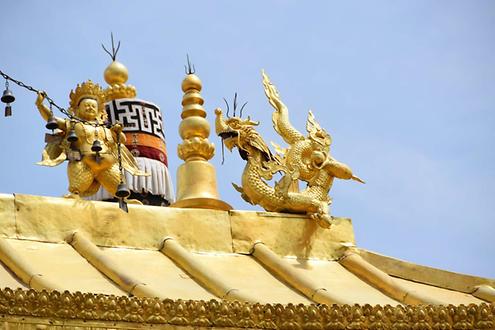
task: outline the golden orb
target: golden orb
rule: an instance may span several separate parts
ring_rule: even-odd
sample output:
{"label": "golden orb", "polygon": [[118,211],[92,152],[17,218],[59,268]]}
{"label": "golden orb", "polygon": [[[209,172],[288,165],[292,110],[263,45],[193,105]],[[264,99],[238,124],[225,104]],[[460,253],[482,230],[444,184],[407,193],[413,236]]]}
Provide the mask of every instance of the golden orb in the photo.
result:
{"label": "golden orb", "polygon": [[202,83],[198,76],[194,74],[188,74],[184,80],[183,81],[181,87],[183,92],[187,92],[189,90],[194,89],[200,91],[202,87]]}
{"label": "golden orb", "polygon": [[205,138],[209,137],[210,131],[210,127],[209,123],[205,118],[197,116],[192,116],[182,120],[179,126],[179,133],[181,138],[185,140],[195,136]]}
{"label": "golden orb", "polygon": [[104,74],[104,78],[106,82],[110,85],[117,84],[124,84],[128,79],[128,71],[126,67],[121,63],[117,61],[114,61],[105,69]]}

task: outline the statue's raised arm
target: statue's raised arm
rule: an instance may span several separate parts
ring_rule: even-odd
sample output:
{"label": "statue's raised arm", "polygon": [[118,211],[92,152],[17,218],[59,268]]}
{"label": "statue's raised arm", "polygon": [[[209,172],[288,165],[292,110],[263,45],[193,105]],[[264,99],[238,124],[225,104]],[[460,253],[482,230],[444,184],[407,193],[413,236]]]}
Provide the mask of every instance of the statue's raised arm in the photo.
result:
{"label": "statue's raised arm", "polygon": [[275,110],[272,115],[273,126],[276,131],[284,140],[288,144],[292,144],[297,141],[305,139],[304,135],[299,132],[296,128],[294,128],[290,122],[289,117],[288,110],[285,104],[281,100],[277,89],[271,82],[269,78],[264,71],[262,71],[263,81],[264,90],[269,102]]}
{"label": "statue's raised arm", "polygon": [[50,120],[54,121],[59,129],[63,130],[64,132],[66,129],[65,120],[61,118],[55,117],[54,116],[53,111],[47,107],[43,103],[46,97],[46,93],[42,91],[38,92],[37,97],[35,104],[37,107],[43,119],[48,122]]}

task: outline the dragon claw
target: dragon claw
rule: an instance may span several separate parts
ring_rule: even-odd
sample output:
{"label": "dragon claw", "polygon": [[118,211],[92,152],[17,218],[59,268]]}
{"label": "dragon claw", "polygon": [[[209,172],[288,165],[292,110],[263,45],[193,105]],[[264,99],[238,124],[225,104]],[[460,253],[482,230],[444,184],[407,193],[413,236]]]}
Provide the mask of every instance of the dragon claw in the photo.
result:
{"label": "dragon claw", "polygon": [[330,228],[330,227],[332,223],[331,217],[328,215],[323,215],[318,218],[317,222],[319,226],[326,229]]}

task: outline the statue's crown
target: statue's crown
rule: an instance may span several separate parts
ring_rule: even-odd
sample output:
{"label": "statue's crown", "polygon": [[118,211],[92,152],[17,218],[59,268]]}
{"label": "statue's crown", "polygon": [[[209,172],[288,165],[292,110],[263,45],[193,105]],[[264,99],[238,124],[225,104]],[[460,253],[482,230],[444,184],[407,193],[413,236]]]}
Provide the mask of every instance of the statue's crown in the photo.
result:
{"label": "statue's crown", "polygon": [[77,109],[77,108],[82,99],[88,98],[95,99],[98,103],[98,107],[101,112],[103,110],[104,102],[104,93],[102,89],[99,85],[94,83],[90,80],[77,85],[75,89],[71,91],[69,96],[70,100],[70,108],[73,110]]}

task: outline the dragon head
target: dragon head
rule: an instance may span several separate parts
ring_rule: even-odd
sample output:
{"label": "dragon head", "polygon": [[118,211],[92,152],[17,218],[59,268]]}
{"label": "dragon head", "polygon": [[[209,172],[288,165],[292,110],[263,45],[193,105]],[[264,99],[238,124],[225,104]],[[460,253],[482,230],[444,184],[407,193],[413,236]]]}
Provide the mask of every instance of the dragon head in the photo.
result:
{"label": "dragon head", "polygon": [[259,134],[254,128],[260,122],[252,121],[249,116],[246,120],[239,117],[232,117],[224,118],[222,115],[222,110],[218,107],[215,111],[216,118],[215,121],[215,126],[216,134],[221,137],[222,140],[225,145],[230,151],[235,147],[237,147],[242,158],[247,160],[249,154],[253,152],[258,151],[262,153],[265,159],[271,159],[272,155],[268,147]]}

